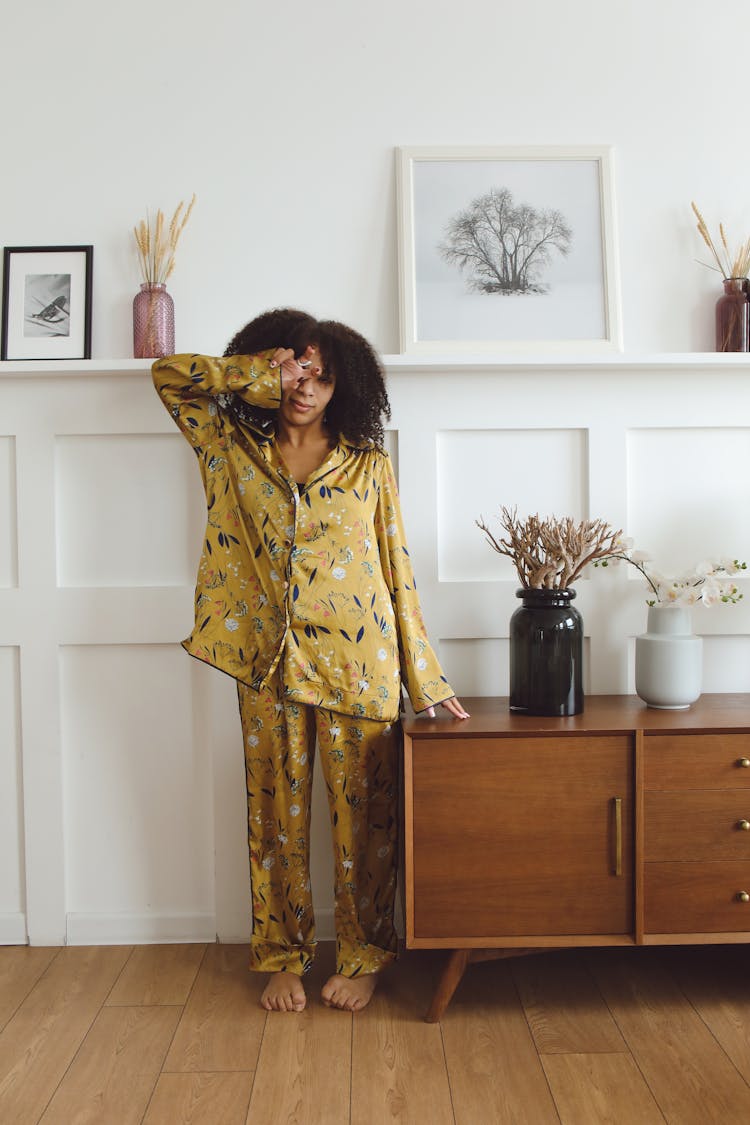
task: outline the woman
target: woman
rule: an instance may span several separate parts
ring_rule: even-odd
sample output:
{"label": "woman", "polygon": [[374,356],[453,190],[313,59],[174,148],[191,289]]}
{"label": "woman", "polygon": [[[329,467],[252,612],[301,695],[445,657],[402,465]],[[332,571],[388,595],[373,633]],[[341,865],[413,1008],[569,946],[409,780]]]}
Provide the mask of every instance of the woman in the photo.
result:
{"label": "woman", "polygon": [[301,977],[311,965],[315,946],[309,871],[309,835],[312,764],[317,740],[327,789],[334,842],[337,966],[321,992],[325,1004],[354,1011],[367,1005],[378,972],[396,956],[393,917],[397,860],[398,722],[403,681],[415,709],[431,713],[439,702],[455,718],[468,717],[442,673],[425,633],[406,546],[391,461],[383,449],[383,420],[390,412],[381,366],[370,345],[356,332],[334,321],[318,322],[305,313],[283,308],[263,314],[235,335],[222,359],[178,354],[153,364],[155,388],[198,456],[207,499],[208,520],[196,591],[194,631],[184,644],[188,652],[237,678],[246,761],[253,916],[250,968],[270,973],[260,1003],[269,1010],[300,1011],[307,1002]]}

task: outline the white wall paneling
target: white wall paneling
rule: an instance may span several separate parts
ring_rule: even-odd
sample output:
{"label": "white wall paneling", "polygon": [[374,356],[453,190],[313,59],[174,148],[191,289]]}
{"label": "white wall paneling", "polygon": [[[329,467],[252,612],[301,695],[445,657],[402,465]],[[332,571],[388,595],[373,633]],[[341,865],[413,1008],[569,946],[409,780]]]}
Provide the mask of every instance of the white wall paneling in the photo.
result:
{"label": "white wall paneling", "polygon": [[[56,444],[57,578],[61,586],[92,587],[176,586],[188,584],[194,579],[197,546],[203,529],[203,503],[190,486],[195,456],[176,429],[173,434],[121,434],[57,435]],[[158,484],[166,479],[175,483],[168,491]]]}
{"label": "white wall paneling", "polygon": [[[243,761],[234,683],[186,656],[177,643],[190,630],[194,579],[205,507],[195,459],[156,399],[145,363],[119,362],[0,365],[0,767],[0,941],[41,943],[220,939],[247,940],[249,913]],[[507,693],[509,618],[517,606],[515,574],[486,543],[474,520],[482,516],[492,525],[502,504],[528,511],[602,517],[634,536],[664,568],[688,566],[716,552],[750,557],[750,426],[750,361],[745,357],[685,355],[649,358],[416,361],[386,356],[393,415],[387,437],[398,471],[408,536],[428,627],[450,678],[460,695]],[[645,590],[631,567],[596,571],[577,585],[586,638],[586,692],[632,691],[633,638],[646,627]],[[750,596],[745,605],[693,610],[693,627],[705,637],[704,691],[750,689]],[[314,801],[313,887],[321,937],[332,934],[332,876],[324,795],[317,785]]]}
{"label": "white wall paneling", "polygon": [[[438,534],[438,574],[441,581],[494,581],[500,578],[511,579],[514,574],[511,561],[488,550],[484,535],[477,534],[476,519],[481,515],[489,526],[502,503],[523,512],[550,511],[566,512],[580,520],[588,509],[586,431],[578,429],[550,429],[493,429],[439,432],[437,438]],[[499,492],[500,481],[504,492]]]}
{"label": "white wall paneling", "polygon": [[17,550],[15,440],[12,436],[0,436],[0,587],[12,587],[16,585],[17,577]]}
{"label": "white wall paneling", "polygon": [[212,835],[213,808],[205,796],[211,792],[210,747],[195,738],[191,679],[193,662],[175,644],[94,644],[60,646],[61,751],[65,818],[65,882],[69,940],[128,940],[121,927],[127,920],[133,937],[178,940],[186,931],[208,940],[214,937]]}
{"label": "white wall paneling", "polygon": [[0,780],[0,901],[0,944],[23,944],[26,940],[23,848],[22,777],[20,727],[18,649],[13,647],[0,647]]}
{"label": "white wall paneling", "polygon": [[[750,511],[750,416],[747,426],[698,424],[691,426],[633,428],[628,433],[628,528],[637,541],[647,544],[656,568],[666,573],[678,573],[708,556],[750,558],[750,520],[738,517]],[[735,423],[744,417],[739,411],[735,415]]]}

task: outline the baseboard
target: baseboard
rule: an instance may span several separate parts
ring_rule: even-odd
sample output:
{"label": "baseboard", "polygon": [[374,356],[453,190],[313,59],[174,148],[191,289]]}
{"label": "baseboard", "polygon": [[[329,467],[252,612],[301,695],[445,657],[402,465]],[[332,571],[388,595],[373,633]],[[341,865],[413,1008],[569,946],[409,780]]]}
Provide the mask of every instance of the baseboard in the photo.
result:
{"label": "baseboard", "polygon": [[215,942],[217,936],[215,915],[210,914],[161,915],[69,913],[67,917],[66,941],[70,945],[156,944],[169,943]]}
{"label": "baseboard", "polygon": [[[335,941],[335,925],[333,908],[315,909],[316,929],[316,938],[320,941]],[[221,929],[221,923],[217,921],[217,940],[224,944],[245,944],[250,942],[250,925],[246,930],[238,931],[234,929]]]}
{"label": "baseboard", "polygon": [[26,945],[28,940],[25,915],[21,913],[0,913],[0,945]]}
{"label": "baseboard", "polygon": [[316,939],[320,941],[334,941],[336,936],[335,929],[335,917],[333,908],[315,909],[316,933]]}
{"label": "baseboard", "polygon": [[[155,944],[165,943],[218,942],[226,944],[247,944],[250,939],[249,929],[239,933],[221,930],[214,914],[160,915],[68,913],[67,917],[66,944],[73,945]],[[24,914],[0,914],[0,945],[27,944],[26,921]],[[316,909],[316,936],[319,941],[335,941],[334,908]]]}

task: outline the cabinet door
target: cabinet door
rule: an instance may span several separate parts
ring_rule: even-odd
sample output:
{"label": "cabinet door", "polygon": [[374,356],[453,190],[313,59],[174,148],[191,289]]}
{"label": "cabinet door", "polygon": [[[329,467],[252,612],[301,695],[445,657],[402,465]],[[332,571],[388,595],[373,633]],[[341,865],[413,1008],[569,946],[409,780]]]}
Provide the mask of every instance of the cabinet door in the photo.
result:
{"label": "cabinet door", "polygon": [[633,932],[633,756],[630,736],[567,736],[563,737],[412,739],[413,833],[407,844],[407,864],[412,864],[414,938],[471,939],[548,935],[612,935]]}

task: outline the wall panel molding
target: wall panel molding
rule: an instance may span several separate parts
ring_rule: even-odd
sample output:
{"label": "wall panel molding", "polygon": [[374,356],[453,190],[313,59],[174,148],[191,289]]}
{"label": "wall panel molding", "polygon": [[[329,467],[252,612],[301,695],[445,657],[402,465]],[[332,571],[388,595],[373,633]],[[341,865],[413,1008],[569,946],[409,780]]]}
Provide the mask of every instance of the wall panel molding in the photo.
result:
{"label": "wall panel molding", "polygon": [[[184,655],[177,645],[189,630],[204,503],[197,468],[154,393],[146,363],[126,360],[0,365],[0,651],[15,653],[0,665],[16,711],[0,751],[0,788],[14,813],[9,831],[17,851],[0,865],[0,942],[90,942],[248,940],[249,910],[242,748],[233,682]],[[696,563],[695,551],[749,553],[750,428],[737,423],[750,418],[750,358],[724,355],[621,356],[552,361],[549,357],[385,358],[393,413],[387,436],[397,468],[407,532],[426,620],[449,677],[463,695],[507,692],[507,639],[518,580],[474,525],[480,515],[491,524],[503,504],[526,511],[601,517],[628,533],[636,526],[640,545],[668,565]],[[633,638],[645,629],[645,590],[633,570],[623,566],[589,575],[576,586],[586,636],[587,692],[632,691]],[[739,606],[693,611],[693,628],[705,637],[705,690],[750,689],[750,578],[745,599]],[[324,794],[315,788],[313,884],[320,937],[332,936],[330,849]]]}

